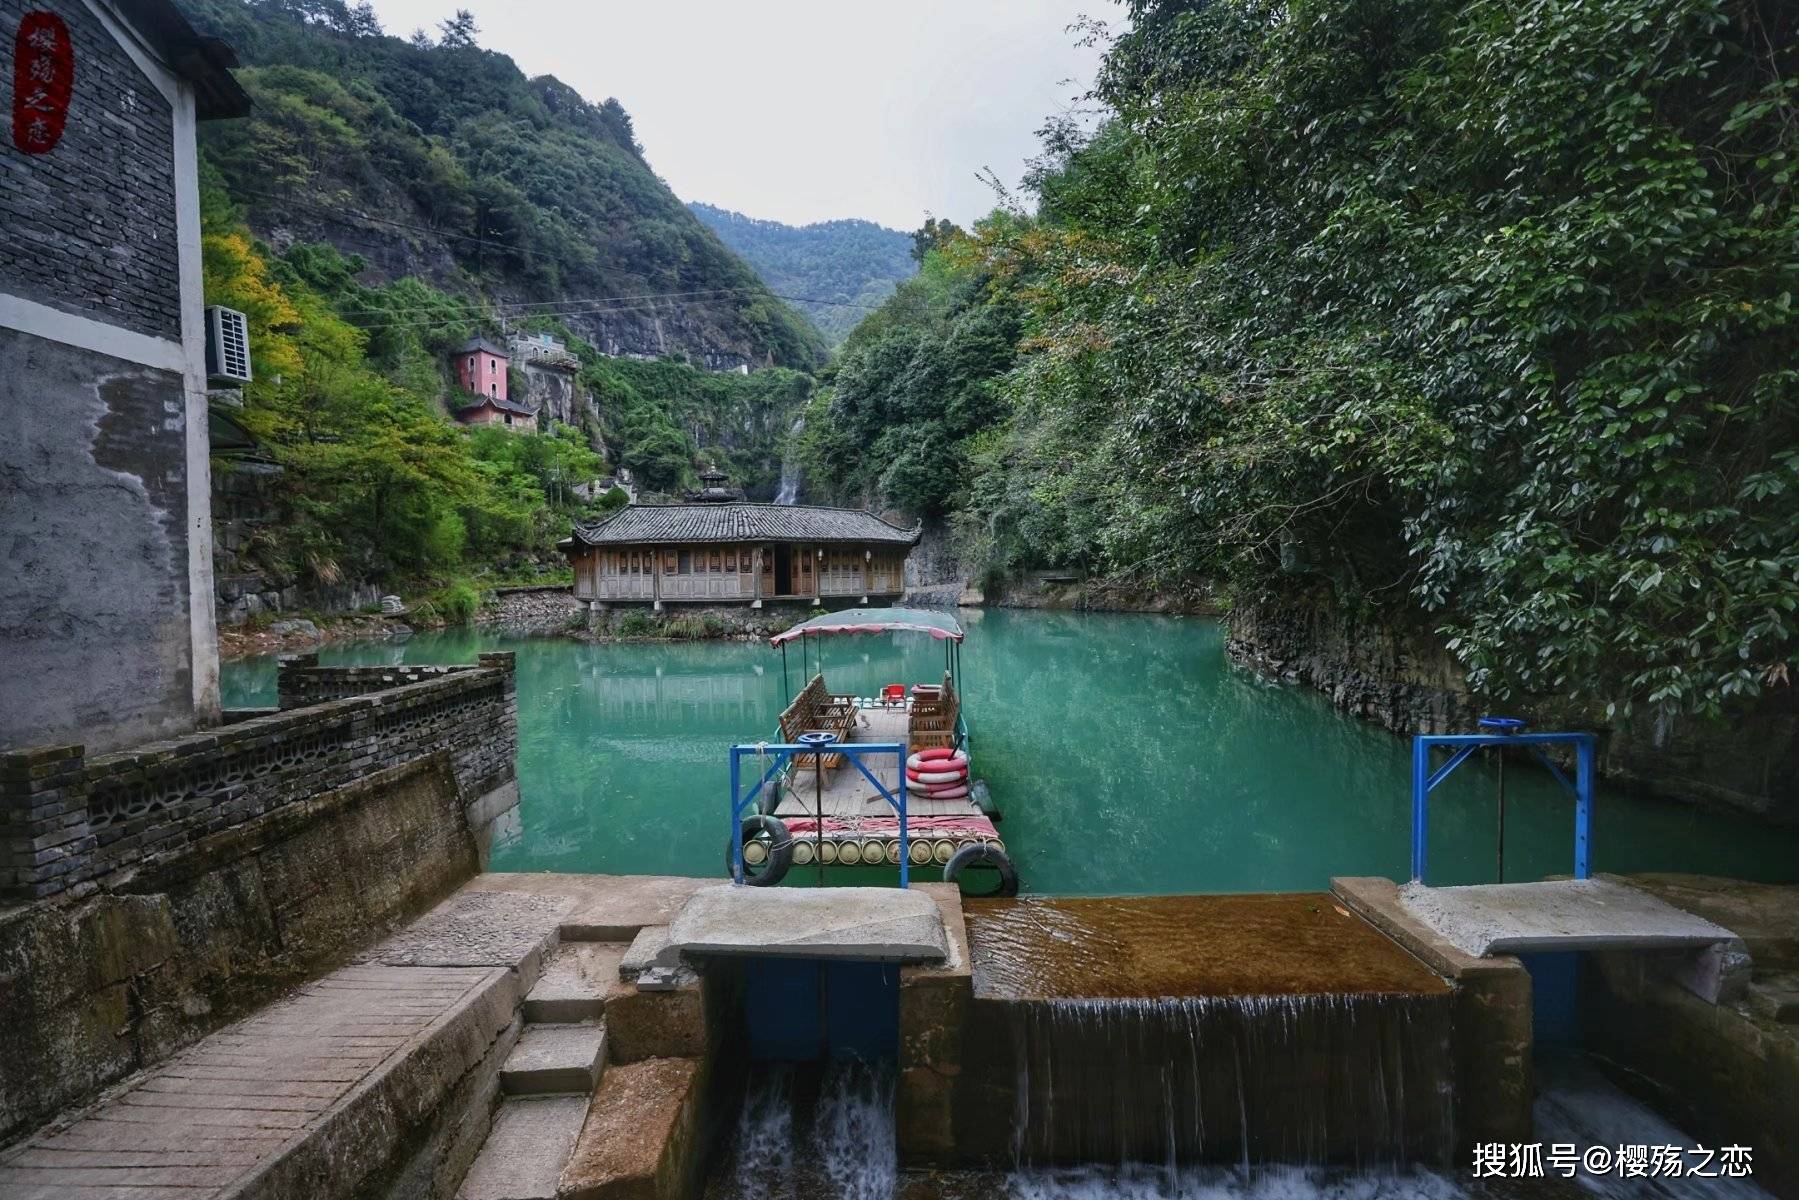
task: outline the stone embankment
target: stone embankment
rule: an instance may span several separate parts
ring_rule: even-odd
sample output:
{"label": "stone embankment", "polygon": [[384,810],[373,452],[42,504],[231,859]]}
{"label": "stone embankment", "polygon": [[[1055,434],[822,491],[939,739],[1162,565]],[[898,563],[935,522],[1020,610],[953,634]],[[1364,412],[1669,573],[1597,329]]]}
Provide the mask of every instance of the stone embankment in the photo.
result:
{"label": "stone embankment", "polygon": [[345,615],[334,617],[287,617],[265,624],[248,623],[235,626],[220,626],[219,635],[220,658],[227,660],[253,655],[311,651],[323,645],[354,642],[400,641],[412,636],[414,629],[404,618],[367,615]]}
{"label": "stone embankment", "polygon": [[1228,618],[1227,653],[1235,663],[1266,676],[1320,690],[1341,710],[1400,734],[1472,731],[1477,718],[1496,709],[1532,720],[1538,728],[1586,728],[1602,733],[1600,771],[1611,780],[1677,801],[1707,803],[1744,810],[1785,823],[1799,823],[1799,694],[1792,687],[1774,690],[1726,722],[1643,714],[1617,720],[1552,699],[1494,702],[1471,693],[1461,666],[1430,631],[1346,614],[1325,603],[1238,608]]}
{"label": "stone embankment", "polygon": [[1113,585],[1089,579],[1074,571],[1039,570],[1026,572],[982,595],[982,602],[995,607],[1070,611],[1123,612],[1175,615],[1215,615],[1218,609],[1209,598],[1202,595],[1171,595],[1144,589]]}
{"label": "stone embankment", "polygon": [[504,587],[493,589],[476,618],[478,624],[500,628],[509,632],[530,633],[563,632],[575,625],[581,614],[569,584],[556,585]]}

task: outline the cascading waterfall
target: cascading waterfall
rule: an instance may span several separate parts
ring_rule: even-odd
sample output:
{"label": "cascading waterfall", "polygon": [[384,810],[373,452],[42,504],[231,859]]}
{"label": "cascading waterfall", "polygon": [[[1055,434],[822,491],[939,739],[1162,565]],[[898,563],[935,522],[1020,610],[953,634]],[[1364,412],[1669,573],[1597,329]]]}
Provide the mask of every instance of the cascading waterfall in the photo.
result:
{"label": "cascading waterfall", "polygon": [[779,486],[775,501],[776,505],[792,505],[796,503],[802,476],[796,451],[797,436],[805,430],[805,419],[803,414],[795,420],[790,429],[788,445],[784,453]]}
{"label": "cascading waterfall", "polygon": [[759,1066],[747,1089],[732,1146],[730,1165],[707,1192],[708,1200],[894,1200],[898,1178],[894,1117],[895,1079],[892,1065],[846,1060],[831,1063],[817,1070],[784,1066]]}
{"label": "cascading waterfall", "polygon": [[1201,1163],[1371,1167],[1446,1160],[1453,1141],[1453,1091],[1450,1072],[1450,1009],[1447,995],[1288,995],[1159,999],[1043,1000],[1001,1005],[1015,1076],[1012,1153],[1019,1170],[1062,1164],[1154,1164],[1170,1170]]}

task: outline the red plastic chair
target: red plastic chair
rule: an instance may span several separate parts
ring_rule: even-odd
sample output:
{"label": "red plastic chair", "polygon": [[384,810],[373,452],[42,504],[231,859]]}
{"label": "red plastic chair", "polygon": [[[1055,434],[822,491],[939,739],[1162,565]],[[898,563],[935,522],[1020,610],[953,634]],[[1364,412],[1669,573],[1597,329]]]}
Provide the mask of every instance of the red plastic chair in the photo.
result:
{"label": "red plastic chair", "polygon": [[891,707],[904,704],[907,687],[903,684],[890,684],[884,686],[881,692],[881,698],[884,705]]}

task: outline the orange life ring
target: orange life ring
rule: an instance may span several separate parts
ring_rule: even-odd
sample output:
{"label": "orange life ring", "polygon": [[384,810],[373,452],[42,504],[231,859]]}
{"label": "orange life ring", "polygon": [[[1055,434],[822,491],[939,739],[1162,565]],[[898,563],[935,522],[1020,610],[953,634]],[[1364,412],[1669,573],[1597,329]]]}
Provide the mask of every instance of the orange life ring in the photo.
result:
{"label": "orange life ring", "polygon": [[930,748],[913,754],[907,758],[907,767],[916,771],[938,771],[959,768],[966,770],[968,765],[968,756],[964,751],[945,748]]}

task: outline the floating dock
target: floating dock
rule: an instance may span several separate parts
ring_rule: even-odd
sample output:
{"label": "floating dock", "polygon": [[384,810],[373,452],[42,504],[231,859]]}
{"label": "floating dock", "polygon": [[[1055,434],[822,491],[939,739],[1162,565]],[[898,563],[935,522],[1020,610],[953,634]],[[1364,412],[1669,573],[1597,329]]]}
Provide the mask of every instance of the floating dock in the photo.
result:
{"label": "floating dock", "polygon": [[[870,779],[846,761],[832,768],[828,754],[822,772],[809,761],[794,767],[774,813],[795,837],[795,865],[814,863],[819,854],[827,865],[897,865],[899,858],[899,823],[893,809]],[[993,820],[976,804],[977,781],[966,798],[938,799],[910,791],[907,798],[910,856],[914,865],[944,864],[967,842],[1000,843]],[[884,706],[872,701],[858,706],[845,742],[856,743],[907,743],[909,712],[904,706]],[[898,794],[901,767],[897,761],[867,760],[866,769],[891,793]]]}

